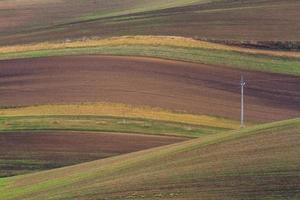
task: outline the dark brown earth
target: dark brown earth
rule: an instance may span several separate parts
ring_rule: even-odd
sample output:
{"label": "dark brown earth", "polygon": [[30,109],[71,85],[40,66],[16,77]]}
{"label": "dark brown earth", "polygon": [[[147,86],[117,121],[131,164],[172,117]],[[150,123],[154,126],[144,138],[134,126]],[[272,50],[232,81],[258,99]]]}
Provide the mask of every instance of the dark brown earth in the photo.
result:
{"label": "dark brown earth", "polygon": [[154,136],[133,134],[103,133],[62,132],[20,132],[16,133],[13,132],[9,133],[0,133],[0,176],[8,176],[30,172],[54,168],[84,162],[100,159],[122,154],[150,148],[174,143],[186,140],[186,138],[162,136]]}
{"label": "dark brown earth", "polygon": [[66,56],[64,57],[54,57],[0,61],[0,105],[5,106],[10,106],[55,103],[86,102],[95,102],[100,101],[122,103],[137,105],[145,105],[164,108],[176,111],[184,111],[192,113],[214,115],[238,119],[240,110],[240,75],[243,74],[247,82],[245,90],[245,108],[246,120],[263,122],[268,121],[278,120],[300,116],[300,78],[296,76],[244,71],[227,68],[182,62],[148,58],[104,56]]}
{"label": "dark brown earth", "polygon": [[[146,12],[133,12],[130,14],[116,14],[116,16],[110,17],[98,16],[94,14],[106,12],[113,13],[117,11],[127,10],[133,7],[144,7],[137,1],[106,1],[84,0],[36,1],[7,1],[0,1],[0,45],[17,44],[32,42],[73,39],[92,36],[105,37],[128,35],[173,35],[221,41],[248,41],[251,43],[254,41],[261,41],[266,44],[270,41],[299,41],[300,33],[300,2],[296,0],[231,0],[215,1],[208,3],[201,3],[190,6],[184,6]],[[96,16],[92,19],[84,18],[88,16]]]}

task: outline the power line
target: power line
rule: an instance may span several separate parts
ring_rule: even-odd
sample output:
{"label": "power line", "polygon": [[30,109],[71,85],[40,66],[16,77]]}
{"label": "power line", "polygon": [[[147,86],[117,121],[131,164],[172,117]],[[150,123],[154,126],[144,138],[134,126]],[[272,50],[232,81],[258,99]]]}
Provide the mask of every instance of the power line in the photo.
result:
{"label": "power line", "polygon": [[246,84],[242,75],[241,74],[241,79],[240,83],[241,87],[241,117],[240,121],[241,120],[240,124],[241,128],[244,127],[244,88],[245,84]]}

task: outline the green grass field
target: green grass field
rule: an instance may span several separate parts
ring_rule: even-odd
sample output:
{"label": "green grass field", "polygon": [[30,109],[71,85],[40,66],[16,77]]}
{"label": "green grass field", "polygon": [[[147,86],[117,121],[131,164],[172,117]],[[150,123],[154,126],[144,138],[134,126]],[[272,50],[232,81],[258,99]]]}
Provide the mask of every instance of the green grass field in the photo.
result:
{"label": "green grass field", "polygon": [[6,117],[0,117],[0,132],[9,132],[32,131],[50,131],[54,130],[61,131],[75,131],[108,132],[130,133],[160,135],[168,135],[188,137],[198,137],[207,134],[211,134],[230,129],[197,125],[193,124],[170,122],[139,118],[124,118],[116,117],[94,116],[8,116]]}
{"label": "green grass field", "polygon": [[90,14],[85,14],[78,18],[73,20],[75,21],[94,20],[98,20],[103,18],[120,16],[127,15],[135,13],[140,13],[153,11],[158,10],[171,8],[192,5],[206,3],[216,1],[218,0],[170,0],[164,1],[158,0],[154,0],[150,2],[146,0],[141,0],[132,2],[132,1],[127,0],[123,0],[122,4],[120,1],[114,1],[118,3],[111,4],[112,6],[108,8],[108,6],[106,7],[105,5],[101,7],[99,7],[99,10]]}
{"label": "green grass field", "polygon": [[300,179],[299,175],[300,131],[300,118],[261,125],[249,128],[210,135],[185,142],[106,159],[48,171],[9,178],[0,179],[0,199],[91,199],[99,197],[105,199],[199,199],[200,195],[204,199],[296,199],[300,197],[299,191]]}

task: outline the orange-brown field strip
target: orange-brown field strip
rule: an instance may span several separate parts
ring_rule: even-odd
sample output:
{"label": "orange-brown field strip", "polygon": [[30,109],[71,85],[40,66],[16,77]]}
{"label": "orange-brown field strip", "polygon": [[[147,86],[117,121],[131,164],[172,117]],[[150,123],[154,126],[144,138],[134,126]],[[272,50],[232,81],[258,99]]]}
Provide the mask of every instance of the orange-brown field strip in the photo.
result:
{"label": "orange-brown field strip", "polygon": [[274,56],[279,56],[295,58],[300,58],[300,52],[296,51],[275,51],[258,49],[244,48],[236,46],[232,46],[214,43],[182,37],[174,36],[143,36],[130,36],[114,37],[105,39],[97,38],[77,40],[71,41],[47,42],[36,43],[30,44],[20,45],[4,46],[0,47],[0,52],[4,54],[7,53],[23,52],[56,49],[75,48],[107,46],[128,45],[143,45],[166,46],[183,47],[192,48],[211,49],[218,50],[233,51],[242,53],[267,55]]}

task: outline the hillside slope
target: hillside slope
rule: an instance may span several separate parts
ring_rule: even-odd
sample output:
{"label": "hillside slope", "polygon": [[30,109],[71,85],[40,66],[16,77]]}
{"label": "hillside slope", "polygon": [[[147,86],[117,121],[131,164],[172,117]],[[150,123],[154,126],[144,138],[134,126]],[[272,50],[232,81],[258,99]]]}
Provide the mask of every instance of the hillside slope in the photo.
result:
{"label": "hillside slope", "polygon": [[132,105],[156,107],[173,111],[213,116],[218,116],[238,120],[240,115],[240,75],[243,74],[247,84],[245,91],[245,118],[251,122],[263,122],[276,121],[299,116],[300,110],[298,104],[300,97],[300,76],[285,75],[259,72],[254,72],[220,67],[216,66],[150,58],[111,56],[60,56],[58,57],[6,60],[0,61],[1,71],[0,89],[1,93],[0,105],[5,106],[34,105],[47,104],[94,102],[122,103]]}
{"label": "hillside slope", "polygon": [[291,120],[256,126],[251,128],[212,135],[181,143],[102,160],[69,167],[28,175],[5,179],[0,179],[0,199],[7,199],[118,199],[200,199],[225,199],[296,199],[300,197],[299,157],[300,149],[300,118]]}
{"label": "hillside slope", "polygon": [[[5,0],[0,2],[0,45],[10,44],[25,43],[36,41],[45,41],[72,38],[81,38],[87,36],[95,36],[104,37],[126,35],[147,35],[151,34],[156,35],[174,35],[213,40],[230,41],[245,41],[252,42],[261,41],[268,42],[261,46],[270,46],[281,48],[298,48],[300,32],[299,33],[300,16],[299,12],[300,2],[296,0],[186,0],[156,0],[152,1],[140,0],[114,0],[110,1],[98,0],[88,0],[84,1],[76,0],[44,1],[39,0],[31,1],[17,1]],[[284,44],[269,44],[268,41],[280,41]],[[291,43],[285,43],[285,41],[297,42],[294,47]]]}

